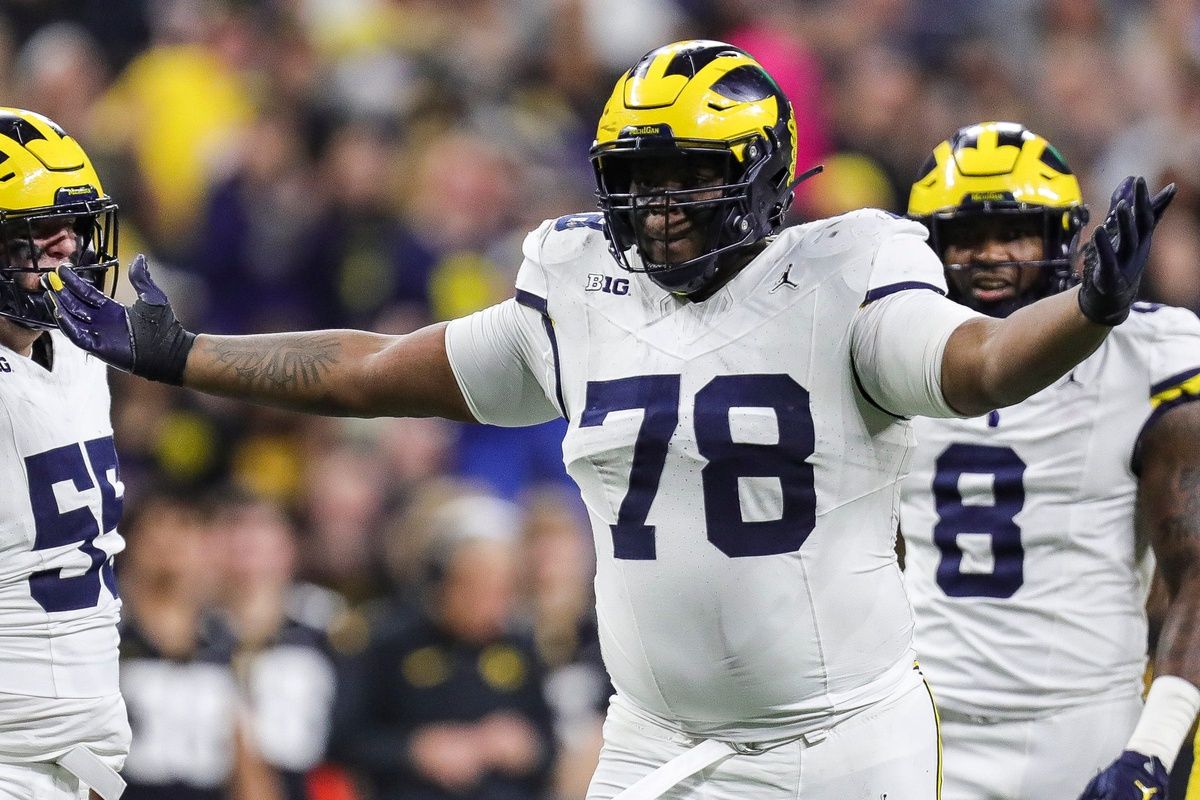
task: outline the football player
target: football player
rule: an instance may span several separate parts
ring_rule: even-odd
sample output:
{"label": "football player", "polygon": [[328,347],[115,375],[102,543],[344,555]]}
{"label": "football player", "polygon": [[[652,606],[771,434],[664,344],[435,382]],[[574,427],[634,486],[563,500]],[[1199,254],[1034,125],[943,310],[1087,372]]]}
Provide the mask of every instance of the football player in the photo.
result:
{"label": "football player", "polygon": [[[948,800],[1021,800],[1084,795],[1089,800],[1164,798],[1168,772],[1200,706],[1200,452],[1200,375],[1200,321],[1189,311],[1140,303],[1095,353],[1046,388],[1013,407],[972,419],[917,419],[913,471],[903,483],[901,524],[906,548],[906,577],[916,614],[916,650],[941,708],[946,765],[944,797]],[[928,226],[932,245],[944,260],[951,299],[997,320],[1016,321],[1043,299],[1075,291],[1074,260],[1092,261],[1092,246],[1078,246],[1087,214],[1077,180],[1052,144],[1017,123],[986,123],[963,128],[935,149],[910,192],[909,215]],[[1144,707],[1141,697],[1147,638],[1144,606],[1151,565],[1150,545],[1172,598],[1159,645],[1153,682]]]}
{"label": "football player", "polygon": [[86,798],[89,786],[107,800],[117,797],[125,785],[114,770],[121,769],[130,741],[130,729],[118,685],[118,600],[111,559],[125,546],[117,530],[123,494],[113,442],[106,365],[63,337],[44,297],[38,274],[58,267],[100,292],[116,278],[117,210],[80,145],[48,118],[28,111],[0,107],[0,477],[0,546],[6,566],[0,579],[0,798],[11,800]]}
{"label": "football player", "polygon": [[514,300],[400,338],[345,330],[243,337],[196,336],[182,328],[139,258],[131,270],[141,298],[127,310],[68,272],[51,279],[63,329],[112,364],[141,375],[218,394],[334,415],[432,415],[504,425],[528,425],[563,415],[569,422],[562,453],[592,518],[597,558],[596,594],[603,654],[615,688],[590,797],[795,798],[936,797],[939,780],[936,713],[913,659],[909,606],[893,550],[900,478],[908,461],[912,415],[976,415],[1023,399],[1055,380],[1096,348],[1129,311],[1166,192],[1151,202],[1144,183],[1130,181],[1111,215],[1121,237],[1097,234],[1098,267],[1082,285],[999,320],[946,300],[943,272],[920,224],[870,210],[783,230],[796,178],[793,111],[773,79],[747,53],[718,41],[685,41],[655,49],[620,78],[601,116],[592,155],[601,211],[550,219],[527,237]]}

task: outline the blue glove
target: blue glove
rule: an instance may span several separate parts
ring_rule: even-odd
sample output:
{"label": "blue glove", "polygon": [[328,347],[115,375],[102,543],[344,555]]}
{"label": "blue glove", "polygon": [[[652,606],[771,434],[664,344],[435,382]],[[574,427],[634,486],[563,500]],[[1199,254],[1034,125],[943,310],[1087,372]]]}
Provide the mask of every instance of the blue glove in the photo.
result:
{"label": "blue glove", "polygon": [[1078,298],[1081,310],[1088,319],[1098,324],[1114,326],[1124,321],[1137,295],[1142,275],[1147,264],[1153,230],[1176,193],[1175,184],[1168,185],[1150,200],[1144,178],[1127,177],[1112,194],[1108,216],[1102,225],[1096,228],[1090,241],[1084,245],[1082,283]]}
{"label": "blue glove", "polygon": [[1169,774],[1158,757],[1149,757],[1127,749],[1107,768],[1095,777],[1084,790],[1079,800],[1167,800]]}
{"label": "blue glove", "polygon": [[196,337],[178,322],[166,296],[150,277],[144,256],[139,254],[130,265],[130,281],[139,299],[129,308],[110,298],[70,269],[62,269],[43,277],[42,282],[62,330],[73,342],[116,368],[152,379],[177,385],[181,383],[187,357]]}

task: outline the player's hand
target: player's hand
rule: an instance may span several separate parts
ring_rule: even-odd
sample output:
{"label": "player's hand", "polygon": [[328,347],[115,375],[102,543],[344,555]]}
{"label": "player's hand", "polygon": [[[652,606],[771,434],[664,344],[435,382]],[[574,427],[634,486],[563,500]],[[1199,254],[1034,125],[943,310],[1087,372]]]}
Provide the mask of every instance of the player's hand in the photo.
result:
{"label": "player's hand", "polygon": [[134,305],[127,307],[112,299],[70,269],[60,269],[43,277],[42,281],[62,331],[75,343],[116,368],[155,380],[176,384],[181,383],[187,356],[195,337],[178,322],[166,296],[151,278],[144,256],[139,254],[130,265],[130,281],[139,296]]}
{"label": "player's hand", "polygon": [[1166,800],[1169,776],[1162,762],[1157,757],[1150,757],[1127,749],[1112,764],[1093,779],[1085,789],[1079,800]]}
{"label": "player's hand", "polygon": [[1083,246],[1083,269],[1082,284],[1078,297],[1081,310],[1088,319],[1098,324],[1113,326],[1123,322],[1136,298],[1141,279],[1147,263],[1153,230],[1177,191],[1174,184],[1168,185],[1151,199],[1144,178],[1127,177],[1112,194],[1109,212],[1103,224],[1096,228],[1091,239]]}

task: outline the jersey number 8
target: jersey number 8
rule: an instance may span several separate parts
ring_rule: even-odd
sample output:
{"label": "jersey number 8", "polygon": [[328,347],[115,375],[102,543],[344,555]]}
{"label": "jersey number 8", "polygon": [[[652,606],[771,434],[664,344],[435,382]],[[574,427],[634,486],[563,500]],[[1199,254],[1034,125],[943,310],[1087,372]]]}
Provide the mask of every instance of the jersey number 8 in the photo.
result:
{"label": "jersey number 8", "polygon": [[[1024,550],[1020,529],[1015,520],[1025,501],[1023,478],[1026,465],[1011,448],[999,446],[955,444],[948,447],[936,461],[932,487],[938,519],[933,531],[933,540],[942,554],[937,571],[937,583],[949,597],[1009,598],[1023,585]],[[963,571],[964,552],[959,537],[964,535],[983,535],[989,538],[992,560],[991,570]],[[988,504],[969,504],[964,500],[959,481],[966,474],[989,476],[992,482],[992,502]]]}

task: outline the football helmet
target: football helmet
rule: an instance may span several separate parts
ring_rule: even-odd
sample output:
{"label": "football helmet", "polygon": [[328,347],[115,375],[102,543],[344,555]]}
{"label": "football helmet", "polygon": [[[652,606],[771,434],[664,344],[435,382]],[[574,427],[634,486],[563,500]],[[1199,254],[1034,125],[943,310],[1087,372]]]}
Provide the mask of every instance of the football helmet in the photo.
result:
{"label": "football helmet", "polygon": [[[734,46],[716,41],[690,39],[651,50],[619,79],[601,115],[590,158],[595,173],[598,200],[613,256],[624,270],[645,273],[666,291],[687,296],[703,291],[717,275],[722,255],[753,244],[778,230],[792,199],[796,177],[795,123],[790,103],[772,78],[754,58]],[[641,221],[651,210],[671,218],[672,211],[683,213],[683,228],[704,233],[699,255],[656,264],[640,241]],[[691,168],[713,171],[717,177],[702,184],[647,188],[632,180],[636,170],[675,164],[684,175]]]}
{"label": "football helmet", "polygon": [[88,281],[111,295],[116,283],[117,205],[104,193],[94,168],[79,144],[47,117],[25,110],[0,107],[0,315],[32,329],[57,328],[56,320],[40,289],[31,291],[22,286],[21,275],[38,272],[41,255],[35,244],[38,233],[57,223],[68,222],[77,239],[71,266]]}
{"label": "football helmet", "polygon": [[[1043,259],[1008,263],[1015,266],[1040,268],[1044,273],[1030,289],[1007,303],[982,305],[960,295],[951,280],[951,298],[994,316],[1005,316],[1021,306],[1072,285],[1072,259],[1088,216],[1078,181],[1060,153],[1044,138],[1013,122],[987,122],[962,128],[934,149],[911,189],[907,216],[924,224],[930,230],[930,245],[945,262],[946,242],[955,233],[979,224],[981,220],[1000,220],[1018,230],[1041,232]],[[978,264],[945,264],[948,271],[970,270]]]}

